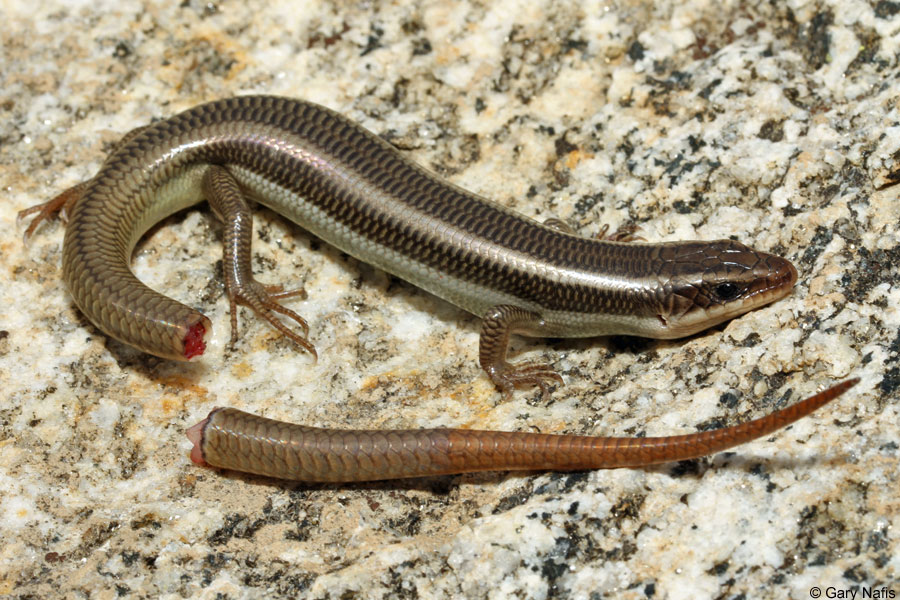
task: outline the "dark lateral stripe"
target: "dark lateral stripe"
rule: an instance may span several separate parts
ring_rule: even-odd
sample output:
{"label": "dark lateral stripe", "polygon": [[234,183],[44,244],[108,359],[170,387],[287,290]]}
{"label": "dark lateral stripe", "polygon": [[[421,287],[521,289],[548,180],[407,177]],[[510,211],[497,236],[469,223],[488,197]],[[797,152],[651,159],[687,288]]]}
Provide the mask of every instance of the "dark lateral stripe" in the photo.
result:
{"label": "dark lateral stripe", "polygon": [[[327,109],[300,101],[268,97],[241,97],[201,106],[148,128],[131,142],[137,147],[145,147],[149,138],[160,144],[226,123],[217,140],[185,151],[182,164],[198,161],[239,164],[297,194],[361,236],[448,274],[557,311],[633,313],[640,297],[625,298],[626,291],[607,294],[600,303],[594,286],[560,284],[557,270],[575,269],[638,278],[651,276],[658,262],[658,247],[638,244],[616,245],[570,236],[539,226],[475,195],[445,184],[395,152],[385,152],[386,142]],[[377,190],[412,210],[446,224],[469,232],[469,239],[457,244],[427,228],[413,226],[406,220],[390,221],[370,200]],[[279,150],[274,137],[307,148],[332,163],[358,173],[365,184],[361,190],[347,187],[342,179],[331,171],[311,167],[302,161]],[[529,260],[546,267],[547,275],[530,274],[494,260],[467,242],[476,238],[527,256]],[[272,139],[254,133],[261,125],[272,128]]]}

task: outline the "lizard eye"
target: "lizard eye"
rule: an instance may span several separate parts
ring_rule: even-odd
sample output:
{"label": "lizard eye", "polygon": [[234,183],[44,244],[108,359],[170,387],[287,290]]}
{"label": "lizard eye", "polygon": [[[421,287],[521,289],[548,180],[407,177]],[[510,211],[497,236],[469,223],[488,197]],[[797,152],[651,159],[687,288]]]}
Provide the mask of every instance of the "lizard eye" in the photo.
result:
{"label": "lizard eye", "polygon": [[737,298],[742,294],[742,289],[737,284],[730,282],[724,282],[714,286],[712,290],[719,300],[724,301],[729,301]]}

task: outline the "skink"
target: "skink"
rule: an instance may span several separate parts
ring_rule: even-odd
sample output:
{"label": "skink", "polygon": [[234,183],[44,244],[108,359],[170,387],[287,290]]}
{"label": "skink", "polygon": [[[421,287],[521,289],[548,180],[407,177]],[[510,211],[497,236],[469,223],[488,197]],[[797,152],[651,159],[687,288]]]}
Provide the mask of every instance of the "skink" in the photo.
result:
{"label": "skink", "polygon": [[[256,282],[250,272],[251,216],[244,196],[252,197],[349,254],[415,284],[483,318],[480,351],[481,364],[501,390],[559,379],[547,365],[512,366],[505,361],[509,334],[579,338],[617,333],[671,339],[690,335],[788,294],[798,275],[791,262],[729,240],[646,244],[589,239],[574,235],[558,222],[546,226],[445,182],[403,157],[387,143],[335,112],[309,102],[275,97],[249,96],[210,102],[128,134],[92,180],[71,188],[46,205],[27,233],[57,209],[66,207],[69,218],[63,249],[63,276],[78,307],[104,333],[154,355],[183,360],[201,355],[211,324],[201,313],[148,288],[131,273],[130,260],[135,243],[156,222],[205,198],[227,223],[224,252],[226,284],[235,336],[236,303],[246,304],[309,351],[305,321],[278,303],[279,295]],[[303,336],[288,329],[273,313],[279,311],[302,325]]]}
{"label": "skink", "polygon": [[[306,321],[278,301],[293,293],[257,283],[250,270],[252,220],[246,197],[259,201],[347,253],[421,287],[483,318],[479,352],[482,368],[506,395],[515,387],[538,385],[544,390],[560,377],[547,363],[511,364],[506,360],[509,335],[572,337],[624,334],[671,339],[692,334],[787,295],[798,277],[791,262],[729,240],[667,243],[639,243],[581,238],[556,219],[543,225],[444,181],[407,159],[381,139],[333,111],[309,102],[269,96],[248,96],[210,102],[127,134],[92,180],[74,186],[45,204],[22,212],[21,216],[39,213],[25,234],[61,209],[68,217],[63,250],[63,277],[77,305],[94,324],[109,335],[149,353],[183,361],[202,355],[211,324],[204,315],[143,285],[133,274],[129,264],[135,244],[152,225],[205,198],[226,224],[224,261],[226,288],[231,305],[232,339],[236,336],[236,304],[245,304],[311,353]],[[276,312],[298,323],[303,334],[288,328]]]}

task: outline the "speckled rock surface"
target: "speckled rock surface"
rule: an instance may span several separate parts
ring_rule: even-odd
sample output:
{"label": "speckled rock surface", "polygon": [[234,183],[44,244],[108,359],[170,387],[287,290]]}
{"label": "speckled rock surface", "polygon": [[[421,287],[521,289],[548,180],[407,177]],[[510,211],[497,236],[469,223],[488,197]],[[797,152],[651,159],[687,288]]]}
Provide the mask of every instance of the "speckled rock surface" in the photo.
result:
{"label": "speckled rock surface", "polygon": [[[4,2],[0,80],[0,377],[0,594],[16,597],[381,598],[800,598],[868,591],[900,597],[900,479],[897,434],[900,417],[900,185],[890,185],[900,169],[900,2],[764,2],[635,2],[359,3],[339,9],[328,3]],[[802,274],[793,296],[700,336],[669,342],[623,339],[515,342],[520,357],[548,357],[568,381],[546,401],[527,391],[504,403],[477,366],[478,319],[332,249],[270,212],[257,211],[254,266],[261,281],[305,286],[310,298],[291,305],[308,319],[320,357],[316,363],[242,308],[240,342],[231,349],[221,274],[220,228],[206,206],[178,215],[154,230],[135,255],[134,269],[150,285],[205,311],[216,326],[206,359],[190,366],[157,360],[107,339],[77,312],[60,280],[61,225],[49,225],[24,248],[15,213],[93,175],[121,133],[207,100],[251,91],[296,96],[325,104],[363,123],[442,176],[535,218],[562,217],[586,235],[634,221],[648,240],[732,238],[792,258]],[[850,375],[863,379],[846,397],[779,434],[710,458],[646,469],[581,473],[489,474],[355,485],[301,485],[205,470],[190,464],[184,430],[218,404],[312,425],[374,428],[448,426],[622,435],[678,434],[754,418]]]}

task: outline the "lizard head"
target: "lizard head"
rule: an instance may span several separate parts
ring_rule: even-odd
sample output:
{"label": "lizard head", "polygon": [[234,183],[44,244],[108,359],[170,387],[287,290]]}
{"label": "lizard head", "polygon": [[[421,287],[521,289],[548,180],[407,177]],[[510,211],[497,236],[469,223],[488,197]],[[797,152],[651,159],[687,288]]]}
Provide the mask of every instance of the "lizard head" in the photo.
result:
{"label": "lizard head", "polygon": [[660,246],[660,253],[663,266],[657,275],[659,285],[655,288],[654,301],[659,329],[654,337],[677,338],[693,334],[779,299],[789,294],[797,280],[798,272],[790,261],[775,255],[757,251],[731,239],[709,242],[692,242]]}

